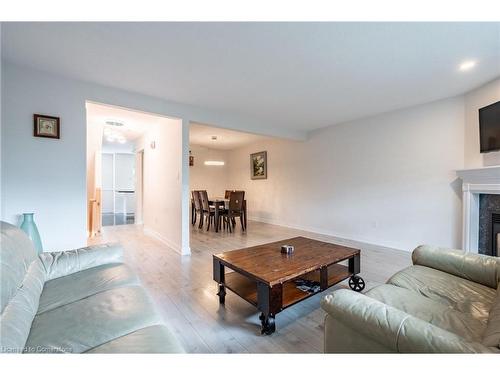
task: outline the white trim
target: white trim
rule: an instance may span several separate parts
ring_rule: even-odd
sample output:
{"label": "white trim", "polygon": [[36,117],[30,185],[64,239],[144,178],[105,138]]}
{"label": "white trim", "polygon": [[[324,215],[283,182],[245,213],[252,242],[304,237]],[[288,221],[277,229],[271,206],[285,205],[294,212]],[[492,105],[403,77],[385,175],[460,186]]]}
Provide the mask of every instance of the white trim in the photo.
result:
{"label": "white trim", "polygon": [[[144,226],[143,225],[143,230],[144,234],[145,234],[155,239],[156,239],[164,244],[168,247],[183,256],[183,252],[180,246],[176,244],[170,240],[166,238],[157,232],[148,227]],[[190,253],[190,249],[186,249],[188,250],[188,254]]]}
{"label": "white trim", "polygon": [[379,251],[390,250],[395,251],[399,251],[410,252],[414,249],[402,249],[393,245],[384,245],[376,244],[367,240],[355,240],[331,231],[327,231],[323,229],[308,227],[301,226],[282,222],[271,219],[263,218],[261,217],[249,216],[248,220],[260,222],[284,227],[313,233],[316,234],[332,237],[332,242],[341,245],[356,247],[369,247]]}

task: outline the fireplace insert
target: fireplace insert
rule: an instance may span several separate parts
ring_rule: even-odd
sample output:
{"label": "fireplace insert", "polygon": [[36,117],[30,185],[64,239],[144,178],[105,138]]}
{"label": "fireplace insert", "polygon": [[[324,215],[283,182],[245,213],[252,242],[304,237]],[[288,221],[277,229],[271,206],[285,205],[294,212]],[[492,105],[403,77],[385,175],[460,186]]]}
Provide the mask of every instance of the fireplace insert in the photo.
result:
{"label": "fireplace insert", "polygon": [[492,224],[491,253],[494,256],[499,256],[500,252],[500,212],[496,212],[492,213],[492,218],[491,222]]}

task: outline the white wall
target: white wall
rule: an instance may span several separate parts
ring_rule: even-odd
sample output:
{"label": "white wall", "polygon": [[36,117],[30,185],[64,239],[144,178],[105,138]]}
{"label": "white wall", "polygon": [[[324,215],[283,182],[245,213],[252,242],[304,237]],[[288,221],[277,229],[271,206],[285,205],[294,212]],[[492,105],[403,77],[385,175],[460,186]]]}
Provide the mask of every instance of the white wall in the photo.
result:
{"label": "white wall", "polygon": [[[197,145],[190,145],[190,149],[194,158],[194,166],[189,168],[190,176],[190,190],[207,190],[209,196],[223,197],[226,189],[231,189],[229,182],[228,151],[212,149]],[[210,166],[204,165],[204,161],[208,160],[214,160],[226,162],[224,166]]]}
{"label": "white wall", "polygon": [[[27,211],[34,211],[45,250],[54,250],[81,246],[86,244],[87,201],[86,196],[86,126],[85,101],[92,101],[182,119],[182,195],[179,199],[183,202],[180,214],[182,218],[182,253],[189,253],[189,172],[187,164],[189,147],[189,122],[214,123],[229,129],[245,129],[252,132],[301,139],[306,136],[301,132],[286,133],[257,120],[225,112],[212,111],[94,84],[79,81],[2,61],[2,91],[1,190],[2,220],[18,224],[20,214]],[[33,138],[33,113],[51,114],[61,117],[61,140]]]}
{"label": "white wall", "polygon": [[489,165],[500,165],[500,152],[493,152],[484,154],[480,154],[479,126],[479,120],[478,109],[499,101],[500,101],[500,78],[472,91],[465,95],[465,168],[477,168]]}
{"label": "white wall", "polygon": [[[338,126],[314,133],[306,143],[274,141],[234,153],[242,163],[233,163],[235,170],[230,187],[247,189],[251,215],[267,220],[408,250],[420,242],[448,245],[459,245],[460,199],[453,169],[461,169],[471,154],[464,155],[464,133],[471,144],[464,127],[464,106],[460,97]],[[2,61],[1,191],[2,220],[17,223],[22,212],[34,210],[45,250],[55,250],[80,246],[86,243],[86,131],[85,100],[182,118],[181,212],[176,214],[182,218],[182,252],[189,252],[189,168],[187,164],[189,145],[189,121],[217,124],[222,127],[278,136],[286,135],[274,133],[271,126],[236,116],[169,102],[155,98],[73,80],[8,63]],[[61,116],[61,140],[56,140],[32,137],[33,112]],[[248,153],[265,149],[269,151],[269,179],[250,181]]]}
{"label": "white wall", "polygon": [[[163,113],[169,109],[165,102],[152,98],[67,79],[5,63],[1,66],[3,70],[2,103],[4,110],[2,114],[2,220],[17,224],[22,212],[34,212],[45,250],[56,250],[86,245],[87,200],[86,177],[86,121],[85,100],[119,105],[155,113]],[[33,137],[33,113],[41,113],[61,117],[61,140]],[[185,147],[188,153],[188,143]]]}
{"label": "white wall", "polygon": [[[461,199],[460,185],[454,171],[463,167],[464,153],[464,98],[459,97],[335,126],[312,133],[308,142],[272,140],[232,151],[230,155],[231,185],[246,192],[250,217],[260,220],[404,250],[411,250],[420,243],[457,247],[460,243]],[[250,180],[249,153],[268,151],[268,180]]]}
{"label": "white wall", "polygon": [[[145,230],[162,240],[178,252],[182,252],[181,242],[182,223],[178,214],[182,208],[182,202],[181,198],[183,189],[181,177],[183,160],[182,139],[182,124],[180,120],[163,119],[161,123],[148,125],[148,130],[136,143],[136,151],[144,150],[143,171],[143,205],[142,219]],[[154,142],[154,149],[150,146]]]}

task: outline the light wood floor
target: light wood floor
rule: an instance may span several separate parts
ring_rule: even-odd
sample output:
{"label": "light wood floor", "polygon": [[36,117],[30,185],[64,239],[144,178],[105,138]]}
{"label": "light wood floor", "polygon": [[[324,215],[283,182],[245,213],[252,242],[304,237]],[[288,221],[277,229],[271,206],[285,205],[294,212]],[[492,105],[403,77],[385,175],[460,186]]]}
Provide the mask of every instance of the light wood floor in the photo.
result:
{"label": "light wood floor", "polygon": [[[248,233],[242,233],[238,224],[235,233],[219,233],[191,228],[191,256],[181,256],[157,240],[144,234],[141,225],[125,225],[103,228],[103,234],[88,241],[92,244],[113,241],[121,242],[125,250],[125,260],[137,273],[152,296],[170,328],[190,353],[314,353],[323,352],[323,324],[325,313],[320,307],[321,297],[339,287],[346,287],[345,282],[279,313],[276,318],[276,332],[271,336],[261,336],[257,309],[228,290],[225,307],[218,306],[217,285],[212,279],[212,254],[234,249],[275,241],[299,235],[339,243],[335,238],[258,222],[248,222]],[[367,283],[367,289],[386,281],[392,274],[410,264],[410,253],[386,249],[382,250],[361,245],[361,275]]]}

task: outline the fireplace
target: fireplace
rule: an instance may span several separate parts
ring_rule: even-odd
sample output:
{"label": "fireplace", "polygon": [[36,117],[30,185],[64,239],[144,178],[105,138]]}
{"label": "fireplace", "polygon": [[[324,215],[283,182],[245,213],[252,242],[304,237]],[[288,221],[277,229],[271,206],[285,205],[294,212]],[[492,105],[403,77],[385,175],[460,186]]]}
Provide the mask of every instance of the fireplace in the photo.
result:
{"label": "fireplace", "polygon": [[479,253],[488,255],[499,256],[498,246],[500,245],[498,239],[497,239],[500,233],[500,195],[492,194],[481,194],[479,198],[479,230],[478,247]]}
{"label": "fireplace", "polygon": [[491,166],[482,168],[461,170],[457,171],[457,175],[462,179],[462,185],[463,197],[462,201],[463,207],[463,226],[462,247],[465,251],[496,256],[500,256],[500,166]]}

